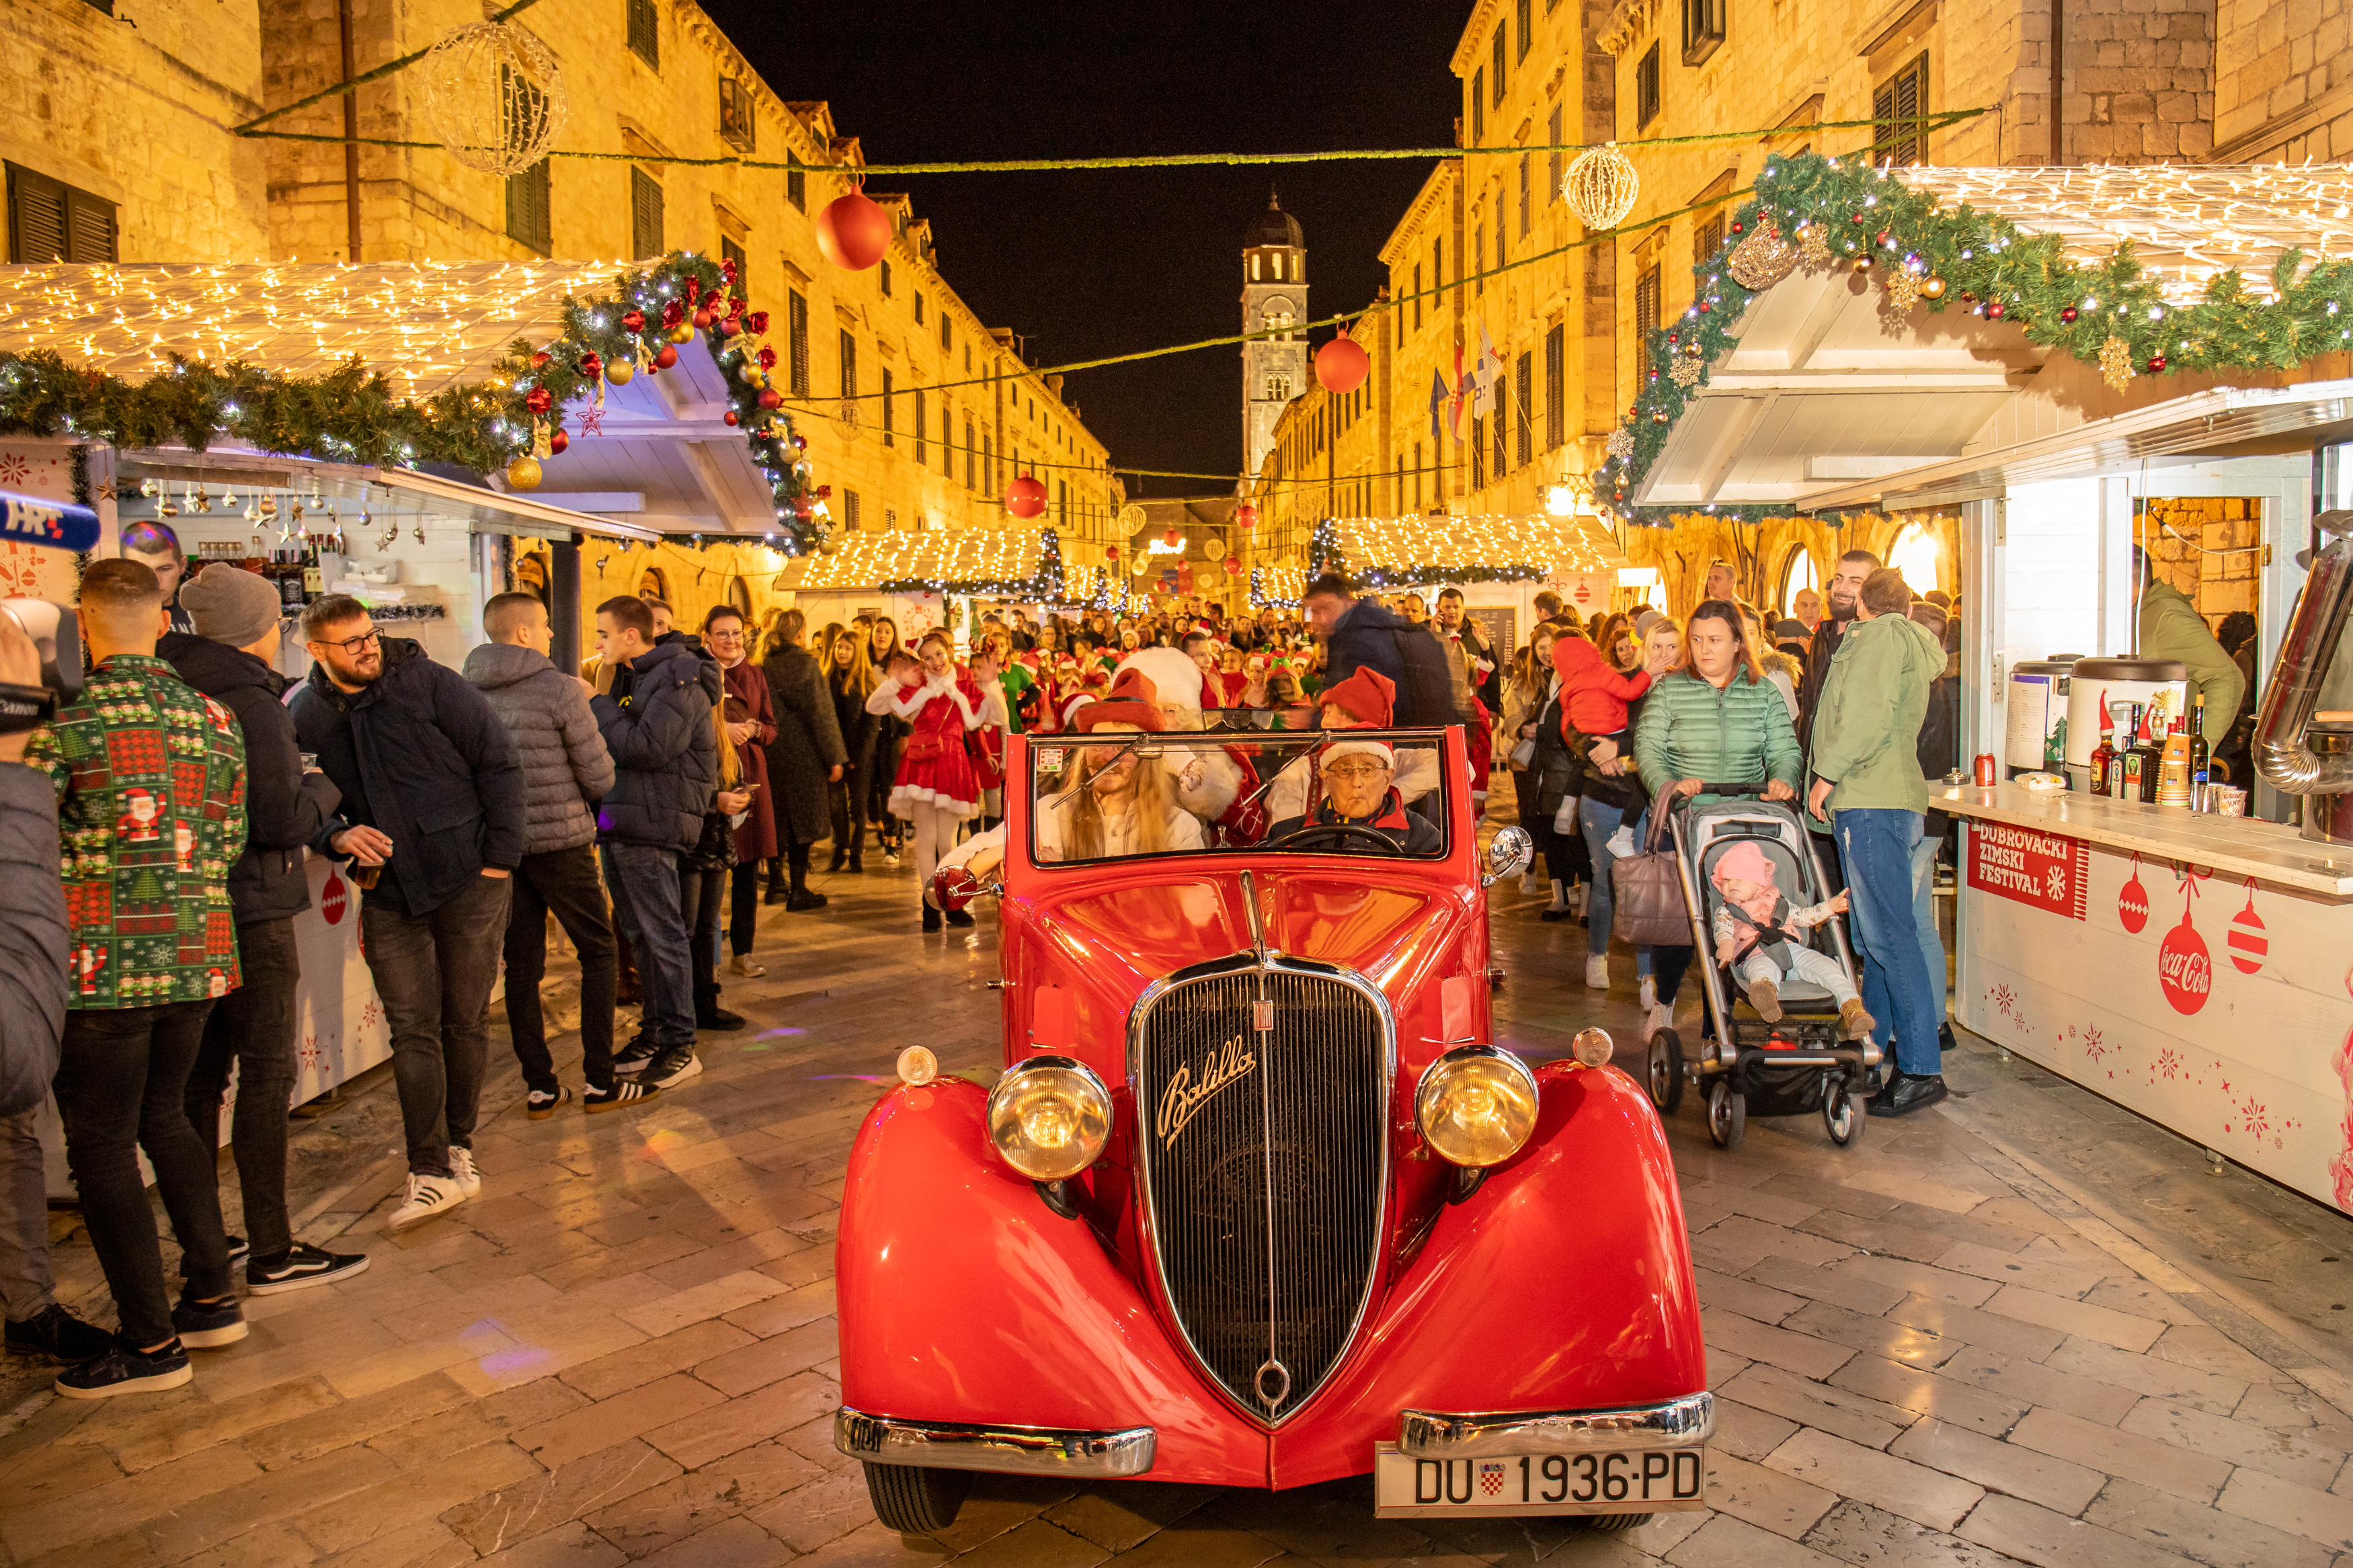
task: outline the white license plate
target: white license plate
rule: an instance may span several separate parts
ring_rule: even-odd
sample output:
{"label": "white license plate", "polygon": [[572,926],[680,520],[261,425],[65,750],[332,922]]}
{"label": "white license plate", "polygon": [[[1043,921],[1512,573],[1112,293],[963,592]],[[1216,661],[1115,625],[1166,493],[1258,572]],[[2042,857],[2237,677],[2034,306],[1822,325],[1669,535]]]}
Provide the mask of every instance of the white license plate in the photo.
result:
{"label": "white license plate", "polygon": [[1376,1444],[1376,1515],[1383,1518],[1440,1514],[1556,1515],[1629,1513],[1697,1510],[1704,1507],[1705,1457],[1703,1448],[1514,1454],[1467,1458],[1428,1458],[1402,1453],[1394,1443]]}

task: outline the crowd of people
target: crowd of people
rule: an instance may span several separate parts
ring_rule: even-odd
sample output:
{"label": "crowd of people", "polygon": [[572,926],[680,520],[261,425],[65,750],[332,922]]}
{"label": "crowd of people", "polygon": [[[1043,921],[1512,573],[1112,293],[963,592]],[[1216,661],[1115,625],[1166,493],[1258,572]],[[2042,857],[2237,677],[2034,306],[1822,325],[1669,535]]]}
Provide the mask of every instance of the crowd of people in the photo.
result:
{"label": "crowd of people", "polygon": [[[1611,984],[1612,864],[1662,827],[1669,805],[1739,785],[1800,805],[1842,876],[1863,972],[1859,1003],[1897,1066],[1873,1109],[1898,1115],[1940,1098],[1941,954],[1927,891],[1939,835],[1925,823],[1927,777],[1949,767],[1958,655],[1948,610],[1860,551],[1769,625],[1721,567],[1684,622],[1649,610],[1577,616],[1547,590],[1523,645],[1500,648],[1455,590],[1386,600],[1329,574],[1309,584],[1298,612],[1230,617],[1212,603],[1138,617],[988,616],[958,645],[940,627],[910,637],[885,614],[812,628],[804,612],[713,608],[690,631],[659,601],[624,595],[596,606],[596,656],[575,670],[557,666],[544,602],[507,592],[482,605],[483,643],[451,668],[340,595],[313,600],[298,621],[310,673],[297,683],[278,673],[282,614],[274,584],[227,563],[186,576],[175,549],[93,562],[80,585],[88,678],[37,731],[1,737],[0,860],[64,875],[0,875],[0,1026],[10,1046],[0,1084],[0,1287],[9,1350],[60,1363],[59,1392],[86,1399],[180,1385],[191,1354],[245,1336],[238,1293],[291,1290],[354,1276],[369,1260],[299,1241],[286,1208],[286,1106],[296,1081],[297,917],[311,905],[305,855],[330,857],[356,888],[363,949],[388,1027],[408,1174],[388,1227],[419,1226],[483,1193],[472,1150],[489,1064],[488,1002],[499,974],[528,1118],[605,1113],[681,1089],[699,1074],[698,1036],[744,1026],[722,1002],[723,976],[755,978],[758,910],[822,910],[813,857],[830,843],[829,876],[912,862],[923,931],[973,923],[928,891],[942,867],[983,870],[1002,853],[1008,736],[1082,735],[1037,843],[1050,859],[1372,832],[1415,854],[1440,841],[1413,807],[1438,786],[1437,752],[1346,732],[1463,727],[1474,810],[1499,769],[1544,861],[1524,882],[1546,921],[1584,920],[1588,986]],[[32,1111],[54,1092],[86,1221],[121,1321],[107,1334],[58,1305],[46,1263],[45,1188]],[[1260,779],[1246,746],[1205,744],[1169,763],[1121,738],[1149,731],[1331,731],[1334,738]],[[565,1083],[542,1006],[551,916],[578,961],[580,1076]],[[1651,1029],[1670,1024],[1693,947],[1636,949],[1636,987]],[[247,1235],[227,1233],[213,1157],[232,1080],[231,1142]],[[37,682],[40,657],[11,617],[0,616],[0,681]],[[175,1297],[139,1163],[144,1154],[181,1254]]]}

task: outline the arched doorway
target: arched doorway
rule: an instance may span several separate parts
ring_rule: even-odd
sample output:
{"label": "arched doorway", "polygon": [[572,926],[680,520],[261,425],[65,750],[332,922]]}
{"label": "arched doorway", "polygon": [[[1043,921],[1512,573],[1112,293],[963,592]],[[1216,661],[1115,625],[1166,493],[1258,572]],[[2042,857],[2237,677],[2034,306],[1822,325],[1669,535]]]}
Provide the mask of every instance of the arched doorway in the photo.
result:
{"label": "arched doorway", "polygon": [[639,598],[657,599],[667,605],[673,604],[670,597],[665,574],[658,567],[647,567],[642,573],[637,594]]}
{"label": "arched doorway", "polygon": [[1899,571],[1915,595],[1921,595],[1939,586],[1939,568],[1943,545],[1934,524],[1913,524],[1900,534],[1888,552],[1888,564]]}
{"label": "arched doorway", "polygon": [[1818,572],[1810,551],[1804,544],[1792,547],[1786,557],[1781,574],[1778,603],[1778,615],[1794,616],[1797,595],[1810,589],[1819,593],[1820,586]]}

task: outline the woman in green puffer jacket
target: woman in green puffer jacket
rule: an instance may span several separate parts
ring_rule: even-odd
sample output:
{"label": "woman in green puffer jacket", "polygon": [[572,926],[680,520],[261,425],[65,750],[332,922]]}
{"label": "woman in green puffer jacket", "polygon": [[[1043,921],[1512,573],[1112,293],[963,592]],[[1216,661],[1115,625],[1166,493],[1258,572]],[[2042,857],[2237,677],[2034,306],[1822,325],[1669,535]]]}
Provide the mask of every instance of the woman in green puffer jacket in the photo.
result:
{"label": "woman in green puffer jacket", "polygon": [[[1765,784],[1767,799],[1794,802],[1804,761],[1778,688],[1764,679],[1756,650],[1749,645],[1738,606],[1713,599],[1695,609],[1686,632],[1683,659],[1675,670],[1654,682],[1643,707],[1634,739],[1635,761],[1658,813],[1681,795],[1705,804],[1722,797],[1704,792],[1705,784]],[[1646,1034],[1672,1026],[1677,990],[1694,954],[1690,945],[1651,950],[1656,1000],[1646,1023]]]}

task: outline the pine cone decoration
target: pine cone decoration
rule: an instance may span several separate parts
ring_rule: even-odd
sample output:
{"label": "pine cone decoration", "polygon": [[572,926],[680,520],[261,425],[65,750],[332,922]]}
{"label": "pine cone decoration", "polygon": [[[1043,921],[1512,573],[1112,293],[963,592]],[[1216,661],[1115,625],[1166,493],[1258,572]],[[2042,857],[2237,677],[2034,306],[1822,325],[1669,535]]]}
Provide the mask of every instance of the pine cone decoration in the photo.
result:
{"label": "pine cone decoration", "polygon": [[1771,287],[1791,274],[1798,263],[1798,252],[1773,225],[1763,225],[1736,246],[1727,265],[1732,277],[1744,287],[1757,291]]}

